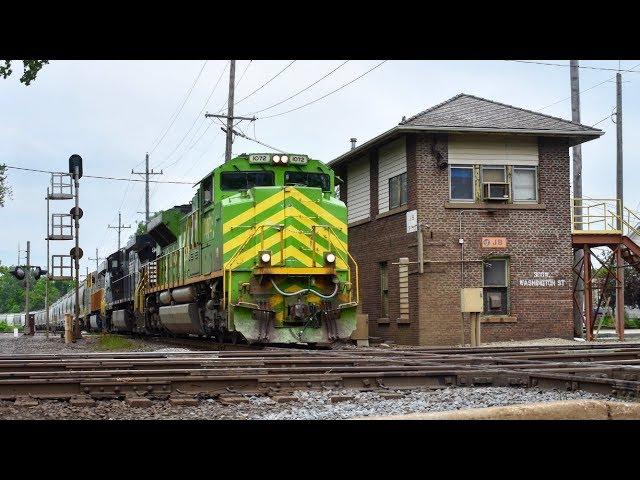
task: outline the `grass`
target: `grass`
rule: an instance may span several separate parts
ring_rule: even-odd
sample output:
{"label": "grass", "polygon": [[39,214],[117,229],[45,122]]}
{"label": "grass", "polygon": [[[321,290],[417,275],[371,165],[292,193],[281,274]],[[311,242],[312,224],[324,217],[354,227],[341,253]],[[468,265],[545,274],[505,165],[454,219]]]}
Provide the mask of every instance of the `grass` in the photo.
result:
{"label": "grass", "polygon": [[[636,318],[630,318],[625,315],[625,328],[640,328],[640,319]],[[606,314],[602,322],[602,327],[609,328],[614,328],[614,318],[610,315]],[[596,323],[596,326],[599,322],[599,319]]]}
{"label": "grass", "polygon": [[138,347],[138,343],[127,338],[115,335],[107,334],[101,334],[96,342],[94,349],[98,351],[130,351],[135,349]]}
{"label": "grass", "polygon": [[[0,322],[0,333],[2,333],[13,332],[14,328],[17,328],[15,326],[11,324],[7,324],[6,322]],[[20,332],[23,331],[23,327],[21,325],[17,327]]]}

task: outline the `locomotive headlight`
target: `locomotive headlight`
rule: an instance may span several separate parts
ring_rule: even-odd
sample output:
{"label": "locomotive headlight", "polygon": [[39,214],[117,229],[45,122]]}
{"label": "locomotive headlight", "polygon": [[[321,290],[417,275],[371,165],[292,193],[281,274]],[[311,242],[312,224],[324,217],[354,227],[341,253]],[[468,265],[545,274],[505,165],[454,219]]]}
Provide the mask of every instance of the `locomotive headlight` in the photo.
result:
{"label": "locomotive headlight", "polygon": [[281,159],[282,158],[278,155],[273,155],[272,159],[274,163],[280,163]]}
{"label": "locomotive headlight", "polygon": [[271,254],[268,252],[262,252],[260,256],[260,260],[262,264],[270,264],[271,258]]}
{"label": "locomotive headlight", "polygon": [[333,264],[334,264],[336,260],[336,255],[330,252],[325,254],[325,259],[326,263]]}
{"label": "locomotive headlight", "polygon": [[288,159],[289,160],[287,155],[283,155],[280,157],[281,163],[286,164],[288,163]]}

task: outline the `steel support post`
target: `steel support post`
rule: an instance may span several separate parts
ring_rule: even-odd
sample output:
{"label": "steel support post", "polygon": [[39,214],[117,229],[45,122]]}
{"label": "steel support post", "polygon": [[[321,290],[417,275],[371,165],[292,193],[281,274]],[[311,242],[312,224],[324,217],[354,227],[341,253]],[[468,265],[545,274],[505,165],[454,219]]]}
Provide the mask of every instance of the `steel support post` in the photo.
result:
{"label": "steel support post", "polygon": [[592,341],[593,337],[593,305],[591,271],[591,248],[586,244],[583,245],[583,267],[584,271],[583,275],[584,281],[584,310],[586,333],[586,337],[587,341]]}
{"label": "steel support post", "polygon": [[622,252],[619,245],[615,252],[616,276],[616,305],[615,322],[619,340],[624,342],[624,329],[625,321],[624,316],[625,312],[624,307],[624,260],[622,256]]}

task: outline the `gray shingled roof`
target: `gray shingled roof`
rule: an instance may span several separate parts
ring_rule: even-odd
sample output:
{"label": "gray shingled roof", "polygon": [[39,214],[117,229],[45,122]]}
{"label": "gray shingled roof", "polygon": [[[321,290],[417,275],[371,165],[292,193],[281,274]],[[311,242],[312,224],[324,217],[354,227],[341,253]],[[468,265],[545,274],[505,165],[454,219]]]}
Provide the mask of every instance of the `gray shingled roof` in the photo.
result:
{"label": "gray shingled roof", "polygon": [[403,126],[428,127],[479,128],[526,130],[537,130],[564,131],[571,133],[600,132],[600,130],[577,123],[489,100],[471,95],[462,93],[450,99],[426,110],[400,123]]}

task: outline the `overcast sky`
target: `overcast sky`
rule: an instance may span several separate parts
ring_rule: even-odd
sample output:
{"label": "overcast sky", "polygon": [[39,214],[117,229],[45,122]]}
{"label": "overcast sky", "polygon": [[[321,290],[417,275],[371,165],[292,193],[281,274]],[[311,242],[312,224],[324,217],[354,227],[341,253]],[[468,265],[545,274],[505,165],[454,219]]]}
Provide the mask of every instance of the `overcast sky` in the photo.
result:
{"label": "overcast sky", "polygon": [[[202,61],[52,61],[41,70],[36,81],[27,87],[20,83],[21,61],[14,66],[14,75],[0,82],[0,163],[39,169],[66,171],[70,154],[79,153],[84,159],[84,174],[130,178],[131,169],[143,171],[145,151],[151,152],[151,167],[165,172],[153,179],[197,181],[223,161],[225,136],[218,125],[204,118],[204,111],[217,112],[226,104],[228,81],[228,60]],[[410,116],[462,92],[568,119],[571,119],[569,68],[501,61],[389,61],[337,92],[304,108],[272,118],[260,118],[294,109],[327,94],[377,65],[379,61],[350,61],[297,97],[257,114],[257,122],[239,124],[245,133],[273,147],[329,161],[348,149],[351,136],[363,142],[399,123],[403,115]],[[124,222],[133,229],[123,231],[123,245],[138,222],[144,218],[144,183],[82,178],[79,201],[85,213],[81,222],[82,274],[98,247],[101,258],[117,248],[117,232],[106,225],[116,225],[119,208]],[[0,211],[0,259],[3,265],[15,265],[19,242],[23,250],[30,239],[33,264],[46,265],[46,203],[44,199],[50,176],[45,174],[8,170],[8,180],[13,188],[13,196]],[[251,97],[241,100],[289,65],[291,61],[238,60],[236,70],[236,115],[249,115],[284,100],[340,66],[344,61],[297,61]],[[606,135],[583,145],[583,192],[586,197],[615,198],[616,126],[608,118],[597,125]],[[638,140],[634,132],[640,125],[640,73],[625,73],[623,79],[624,158],[625,162],[625,205],[635,209],[640,202],[640,193],[636,187],[640,174],[633,168],[638,162]],[[616,104],[614,72],[580,69],[581,96],[582,124],[592,125],[611,115]],[[191,201],[194,191],[190,185],[152,185],[151,211],[155,211]],[[246,139],[235,138],[233,153],[270,151]],[[52,254],[67,254],[73,243],[52,241]],[[52,212],[68,213],[73,201],[51,202]],[[618,67],[618,61],[581,61],[584,66]],[[640,61],[622,61],[622,69],[638,66]],[[199,77],[180,113],[175,117],[200,71]],[[549,60],[567,65],[567,60]]]}

